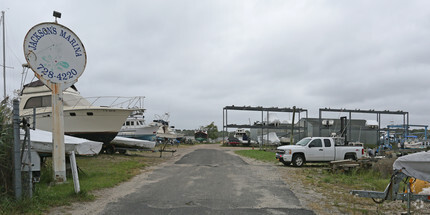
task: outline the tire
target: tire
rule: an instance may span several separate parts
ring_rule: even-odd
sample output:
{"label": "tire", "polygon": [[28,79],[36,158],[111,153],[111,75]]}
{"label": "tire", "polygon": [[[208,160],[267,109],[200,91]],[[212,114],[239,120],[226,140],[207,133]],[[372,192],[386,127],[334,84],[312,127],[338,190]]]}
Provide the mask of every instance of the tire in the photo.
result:
{"label": "tire", "polygon": [[300,167],[304,165],[305,161],[305,159],[303,155],[299,154],[295,155],[294,154],[292,161],[293,165],[296,167]]}
{"label": "tire", "polygon": [[346,160],[350,159],[353,160],[357,160],[355,155],[353,154],[346,154],[344,159]]}
{"label": "tire", "polygon": [[289,162],[285,162],[287,161],[280,160],[280,162],[284,164],[286,166],[290,166],[291,163]]}
{"label": "tire", "polygon": [[109,154],[114,154],[116,152],[114,146],[112,145],[108,145],[106,148],[106,153]]}
{"label": "tire", "polygon": [[121,154],[126,154],[126,150],[122,149],[121,149],[117,151]]}

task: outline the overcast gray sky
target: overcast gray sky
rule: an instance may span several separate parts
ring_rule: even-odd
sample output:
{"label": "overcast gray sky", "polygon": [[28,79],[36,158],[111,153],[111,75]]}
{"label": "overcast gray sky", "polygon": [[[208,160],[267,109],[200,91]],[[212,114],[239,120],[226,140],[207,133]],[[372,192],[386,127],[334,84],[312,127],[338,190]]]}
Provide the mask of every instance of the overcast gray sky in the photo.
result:
{"label": "overcast gray sky", "polygon": [[[113,1],[107,0],[87,1],[24,1],[0,0],[0,10],[6,11],[6,65],[13,68],[7,68],[7,94],[12,95],[14,90],[19,88],[22,69],[21,64],[25,62],[23,51],[23,40],[29,29],[38,23],[55,21],[51,14],[55,10],[63,13],[59,23],[68,27],[78,35],[86,49],[88,60],[86,69],[76,85],[83,96],[144,96],[148,119],[152,121],[154,114],[171,113],[170,121],[176,128],[193,129],[209,124],[213,121],[222,129],[222,108],[228,105],[296,107],[308,109],[310,117],[317,117],[319,108],[327,107],[336,108],[388,110],[401,110],[410,112],[410,124],[429,124],[430,86],[430,1],[365,1],[241,0],[217,0]],[[248,116],[239,114],[237,120],[254,121],[260,119],[252,114]],[[385,120],[401,123],[402,118],[387,116]],[[376,119],[374,115],[366,116],[371,119]]]}

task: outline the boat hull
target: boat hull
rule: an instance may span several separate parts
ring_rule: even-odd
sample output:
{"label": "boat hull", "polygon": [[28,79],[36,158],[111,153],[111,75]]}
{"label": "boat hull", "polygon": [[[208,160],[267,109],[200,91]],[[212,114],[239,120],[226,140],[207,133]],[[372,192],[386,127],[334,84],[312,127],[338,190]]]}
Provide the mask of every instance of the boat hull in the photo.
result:
{"label": "boat hull", "polygon": [[119,132],[118,135],[119,136],[123,137],[136,139],[140,140],[155,141],[156,139],[156,135],[154,134],[141,135],[133,134],[126,134]]}
{"label": "boat hull", "polygon": [[156,138],[156,133],[159,127],[159,125],[146,125],[144,126],[140,126],[125,128],[123,125],[123,127],[118,134],[118,136],[137,139],[143,140],[154,141]]}
{"label": "boat hull", "polygon": [[119,137],[115,137],[113,141],[110,143],[116,147],[127,148],[135,149],[133,148],[144,149],[152,149],[154,148],[156,144],[154,141],[140,140],[131,138]]}
{"label": "boat hull", "polygon": [[198,131],[196,132],[195,132],[194,136],[195,140],[199,142],[203,142],[208,140],[208,134],[205,132]]}
{"label": "boat hull", "polygon": [[[107,143],[113,140],[120,130],[123,123],[132,111],[129,109],[116,109],[99,107],[81,108],[74,107],[73,109],[64,107],[64,130],[65,134],[100,142]],[[36,112],[36,128],[47,131],[52,131],[52,114],[48,108],[43,111]],[[26,114],[24,112],[22,116],[32,118],[32,114]],[[30,119],[30,124],[32,123]]]}

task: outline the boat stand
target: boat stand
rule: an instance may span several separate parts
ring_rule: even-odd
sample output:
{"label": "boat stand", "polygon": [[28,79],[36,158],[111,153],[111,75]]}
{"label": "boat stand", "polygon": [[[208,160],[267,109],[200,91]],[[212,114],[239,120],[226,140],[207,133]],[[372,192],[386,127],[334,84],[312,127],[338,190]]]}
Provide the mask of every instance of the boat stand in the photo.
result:
{"label": "boat stand", "polygon": [[172,153],[172,157],[173,155],[177,150],[166,150],[167,143],[168,145],[169,143],[169,142],[167,138],[165,138],[162,143],[163,145],[160,150],[158,150],[160,153],[160,158],[162,157],[162,153],[165,152],[170,152]]}

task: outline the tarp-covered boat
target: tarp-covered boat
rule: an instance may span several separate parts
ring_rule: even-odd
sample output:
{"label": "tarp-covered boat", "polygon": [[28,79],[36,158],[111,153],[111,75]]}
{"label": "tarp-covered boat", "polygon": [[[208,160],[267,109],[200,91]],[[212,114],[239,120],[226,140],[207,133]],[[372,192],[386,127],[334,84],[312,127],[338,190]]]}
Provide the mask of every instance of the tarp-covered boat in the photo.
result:
{"label": "tarp-covered boat", "polygon": [[[430,152],[420,152],[400,157],[396,160],[393,165],[394,173],[391,177],[390,182],[387,186],[384,192],[372,191],[359,190],[355,190],[351,191],[351,194],[356,195],[360,197],[372,198],[376,203],[381,203],[385,200],[397,200],[408,201],[408,213],[410,210],[410,205],[411,201],[419,200],[427,202],[430,202],[430,196],[427,191],[419,192],[419,194],[415,194],[413,189],[414,183],[411,187],[411,182],[413,182],[417,179],[425,181],[430,182]],[[406,188],[406,192],[399,192],[400,189],[401,191],[401,187]],[[404,180],[411,177],[415,179],[409,180]],[[374,200],[378,198],[378,201]]]}
{"label": "tarp-covered boat", "polygon": [[[67,153],[74,151],[76,155],[95,155],[99,153],[102,147],[103,142],[98,142],[66,135],[64,135],[65,151]],[[30,129],[30,135],[31,145],[33,149],[39,153],[52,153],[53,146],[52,139],[52,132],[45,131],[37,129],[35,130]],[[21,142],[24,138],[24,135],[21,135]],[[23,130],[21,130],[21,134],[25,134]]]}
{"label": "tarp-covered boat", "polygon": [[430,182],[430,152],[419,152],[417,153],[416,153],[400,157],[394,162],[393,167],[394,170],[400,170],[405,174],[411,177]]}
{"label": "tarp-covered boat", "polygon": [[275,132],[269,132],[268,136],[267,134],[262,135],[264,136],[258,136],[258,141],[266,145],[278,145],[280,144],[280,140]]}

